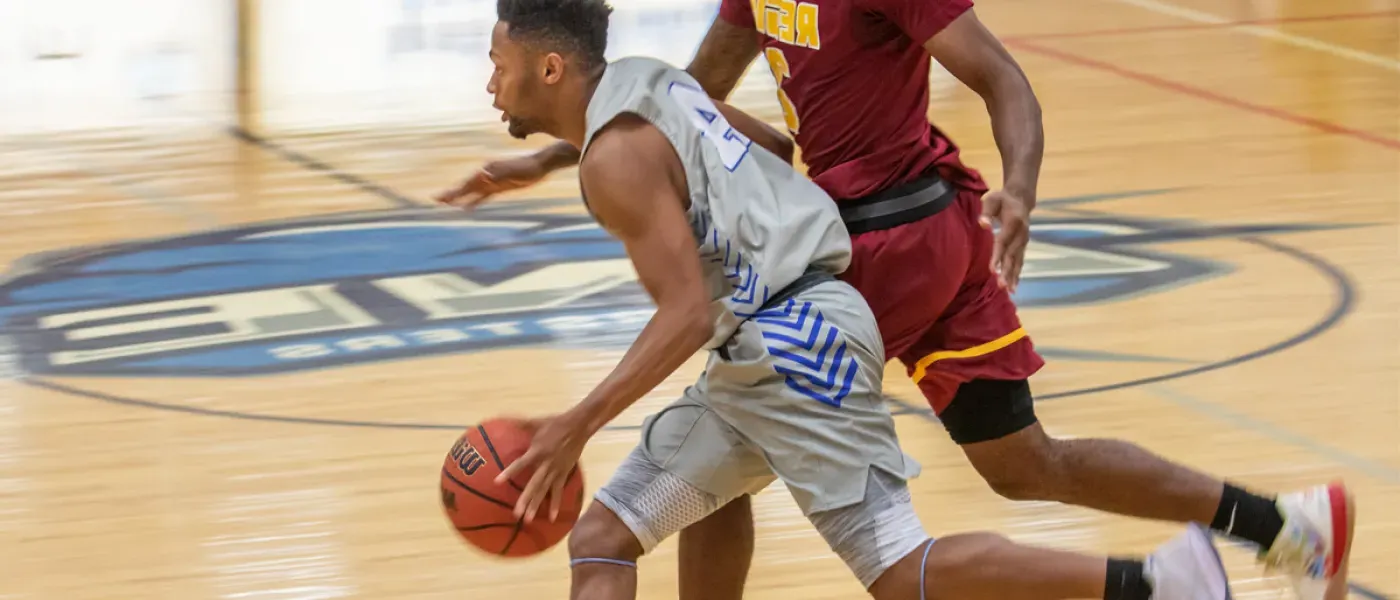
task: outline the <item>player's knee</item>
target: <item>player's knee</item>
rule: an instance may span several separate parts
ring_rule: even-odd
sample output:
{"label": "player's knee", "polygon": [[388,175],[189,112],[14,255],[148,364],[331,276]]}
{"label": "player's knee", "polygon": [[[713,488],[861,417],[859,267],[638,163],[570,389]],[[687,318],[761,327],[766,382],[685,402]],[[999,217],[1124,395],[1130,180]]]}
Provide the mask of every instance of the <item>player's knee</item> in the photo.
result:
{"label": "player's knee", "polygon": [[[1027,472],[1019,472],[1017,468],[998,468],[983,472],[984,479],[992,490],[1003,498],[1015,501],[1032,501],[1048,499],[1049,491],[1048,487],[1040,475]],[[1025,469],[1035,468],[1029,466]]]}
{"label": "player's knee", "polygon": [[1058,501],[1064,494],[1064,487],[1068,482],[1064,475],[1064,470],[1057,442],[1047,437],[1044,442],[1023,446],[1018,453],[1008,455],[994,465],[978,467],[990,487],[999,495],[1012,501]]}
{"label": "player's knee", "polygon": [[1054,500],[1057,495],[1057,486],[1061,478],[1062,467],[1058,442],[1048,437],[1038,424],[995,440],[966,445],[963,448],[971,463],[993,491],[1005,498],[1018,501],[1041,500]]}
{"label": "player's knee", "polygon": [[569,537],[568,546],[571,559],[610,559],[635,562],[643,553],[643,548],[636,536],[610,509],[595,501],[588,510],[577,522]]}
{"label": "player's knee", "polygon": [[998,557],[1013,546],[1009,539],[997,534],[980,532],[954,535],[934,541],[905,556],[901,561],[886,571],[868,590],[874,600],[905,600],[922,597],[926,600],[954,600],[979,592],[987,579],[986,570],[1003,561]]}

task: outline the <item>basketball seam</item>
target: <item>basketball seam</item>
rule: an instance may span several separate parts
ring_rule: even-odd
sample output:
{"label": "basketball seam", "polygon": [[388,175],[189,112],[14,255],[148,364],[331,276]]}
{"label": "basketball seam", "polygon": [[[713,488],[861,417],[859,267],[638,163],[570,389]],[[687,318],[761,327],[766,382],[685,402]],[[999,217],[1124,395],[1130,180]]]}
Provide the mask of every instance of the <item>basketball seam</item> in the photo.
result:
{"label": "basketball seam", "polygon": [[514,511],[514,506],[478,491],[458,479],[450,473],[445,467],[442,471],[443,475],[455,483],[464,490],[482,499],[502,507]]}
{"label": "basketball seam", "polygon": [[489,524],[466,526],[456,526],[456,530],[463,532],[471,532],[503,527],[512,527],[517,525],[517,523],[511,522],[498,522]]}
{"label": "basketball seam", "polygon": [[[483,426],[478,425],[477,430],[493,459],[497,465],[499,470],[504,471],[506,467],[503,463]],[[508,484],[517,491],[523,493],[524,489],[511,479],[507,479]]]}
{"label": "basketball seam", "polygon": [[508,541],[499,553],[501,555],[505,555],[519,538],[521,532],[524,525],[524,521],[523,518],[516,521],[514,529]]}

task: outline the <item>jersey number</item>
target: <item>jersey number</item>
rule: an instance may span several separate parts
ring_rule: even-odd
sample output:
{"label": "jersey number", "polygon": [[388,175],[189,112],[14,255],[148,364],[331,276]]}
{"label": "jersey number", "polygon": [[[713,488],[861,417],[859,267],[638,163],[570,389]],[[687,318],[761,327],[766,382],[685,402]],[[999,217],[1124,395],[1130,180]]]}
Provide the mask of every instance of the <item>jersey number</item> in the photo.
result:
{"label": "jersey number", "polygon": [[747,155],[752,144],[751,140],[730,126],[726,119],[721,115],[711,99],[699,88],[673,81],[668,89],[669,95],[686,110],[692,121],[702,132],[705,137],[713,143],[726,167],[730,172],[734,171]]}
{"label": "jersey number", "polygon": [[777,84],[777,95],[783,112],[786,125],[790,132],[795,135],[799,132],[800,122],[795,107],[782,86],[791,75],[790,67],[782,50],[774,47],[770,47],[765,50],[765,57]]}

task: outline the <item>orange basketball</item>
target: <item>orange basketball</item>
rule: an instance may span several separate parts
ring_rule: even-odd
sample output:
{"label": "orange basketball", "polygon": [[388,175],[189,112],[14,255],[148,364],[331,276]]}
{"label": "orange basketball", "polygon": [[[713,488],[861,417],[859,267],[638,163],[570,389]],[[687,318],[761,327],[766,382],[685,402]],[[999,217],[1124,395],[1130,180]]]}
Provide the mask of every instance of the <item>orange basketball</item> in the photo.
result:
{"label": "orange basketball", "polygon": [[584,501],[583,476],[577,466],[564,486],[564,498],[558,518],[554,522],[548,519],[549,498],[542,504],[533,521],[528,524],[514,516],[513,508],[532,472],[523,472],[501,486],[493,482],[506,466],[528,451],[531,436],[518,420],[493,419],[466,430],[446,455],[441,475],[441,500],[447,517],[465,541],[485,552],[508,557],[532,556],[551,548],[566,537],[579,517]]}

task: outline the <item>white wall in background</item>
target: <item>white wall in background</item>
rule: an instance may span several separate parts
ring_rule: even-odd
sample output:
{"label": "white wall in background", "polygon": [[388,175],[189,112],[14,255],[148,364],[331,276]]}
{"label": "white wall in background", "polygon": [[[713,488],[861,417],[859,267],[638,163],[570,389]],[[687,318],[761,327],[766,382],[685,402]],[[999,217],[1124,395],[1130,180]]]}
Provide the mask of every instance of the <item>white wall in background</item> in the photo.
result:
{"label": "white wall in background", "polygon": [[[495,22],[495,0],[277,0],[264,2],[261,35],[261,85],[265,127],[272,133],[297,131],[388,126],[458,126],[472,122],[490,122],[498,118],[484,89],[491,69],[487,58],[490,31]],[[610,27],[610,59],[630,55],[650,55],[684,67],[717,11],[718,0],[612,0],[615,10]],[[761,59],[744,85],[773,88]]]}
{"label": "white wall in background", "polygon": [[38,132],[120,127],[180,127],[210,122],[228,122],[233,110],[235,36],[234,3],[229,0],[0,0],[0,136]]}

